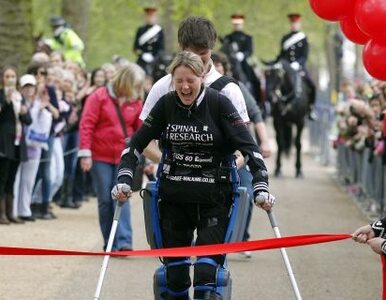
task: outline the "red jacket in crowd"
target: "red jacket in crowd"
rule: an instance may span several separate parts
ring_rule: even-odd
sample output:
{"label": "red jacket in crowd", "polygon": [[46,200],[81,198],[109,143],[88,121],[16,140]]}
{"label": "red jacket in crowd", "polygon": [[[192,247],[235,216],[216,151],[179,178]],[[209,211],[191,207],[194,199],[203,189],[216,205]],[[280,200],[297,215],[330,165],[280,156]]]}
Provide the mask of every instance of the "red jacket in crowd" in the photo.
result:
{"label": "red jacket in crowd", "polygon": [[[98,89],[87,98],[80,122],[80,144],[79,157],[90,157],[94,160],[108,163],[119,164],[121,153],[125,147],[125,137],[116,109],[117,99],[113,99],[108,93],[107,88],[103,87]],[[142,109],[142,102],[139,98],[137,101],[124,103],[120,108],[127,129],[127,133],[129,137],[142,125],[142,121],[138,118]]]}

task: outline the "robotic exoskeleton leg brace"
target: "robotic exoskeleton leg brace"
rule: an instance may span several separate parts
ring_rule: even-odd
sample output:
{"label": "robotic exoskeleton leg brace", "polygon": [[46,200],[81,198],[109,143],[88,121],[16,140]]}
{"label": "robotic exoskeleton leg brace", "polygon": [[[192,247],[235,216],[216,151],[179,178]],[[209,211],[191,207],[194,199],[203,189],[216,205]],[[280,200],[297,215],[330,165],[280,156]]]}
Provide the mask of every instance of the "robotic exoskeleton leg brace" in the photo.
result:
{"label": "robotic exoskeleton leg brace", "polygon": [[[231,290],[232,281],[225,258],[223,263],[218,263],[213,258],[200,257],[194,264],[194,300],[231,300]],[[189,270],[191,263],[190,259],[163,259],[163,265],[157,269],[154,275],[154,295],[156,300],[189,300],[189,288],[191,284]],[[144,213],[147,241],[152,249],[163,248],[162,237],[162,232],[160,224],[160,200],[158,194],[158,182],[149,182],[146,187],[142,192]],[[245,221],[247,217],[249,204],[246,188],[233,184],[233,201],[231,208],[224,242],[228,243],[242,241],[245,229]],[[235,168],[231,173],[233,183],[237,181]]]}

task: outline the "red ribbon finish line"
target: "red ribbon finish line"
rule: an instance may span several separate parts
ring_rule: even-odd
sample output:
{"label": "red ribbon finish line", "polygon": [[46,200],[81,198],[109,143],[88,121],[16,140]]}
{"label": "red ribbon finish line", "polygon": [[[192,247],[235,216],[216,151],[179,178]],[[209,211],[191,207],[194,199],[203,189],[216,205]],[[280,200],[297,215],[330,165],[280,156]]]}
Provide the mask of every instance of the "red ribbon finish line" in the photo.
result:
{"label": "red ribbon finish line", "polygon": [[53,249],[14,247],[0,247],[0,255],[26,255],[41,256],[45,255],[62,256],[102,256],[106,255],[117,256],[130,256],[153,257],[176,257],[199,256],[216,255],[228,253],[233,253],[247,251],[252,251],[273,249],[295,247],[323,243],[337,241],[351,238],[351,234],[315,234],[313,235],[302,235],[251,241],[231,243],[183,247],[155,249],[112,252],[98,252],[80,251]]}
{"label": "red ribbon finish line", "polygon": [[[234,253],[246,251],[269,250],[269,249],[286,248],[317,244],[343,240],[351,238],[351,234],[316,234],[312,235],[301,235],[250,241],[233,243],[183,247],[127,251],[111,252],[95,252],[51,249],[36,248],[14,247],[0,247],[0,255],[4,256],[9,255],[28,256],[26,255],[39,256],[45,256],[49,255],[56,256],[100,256],[109,255],[113,256],[162,257],[177,257],[198,256],[215,255],[229,253]],[[383,294],[382,299],[386,300],[386,260],[382,254],[383,278]]]}
{"label": "red ribbon finish line", "polygon": [[385,256],[381,254],[382,269],[383,277],[383,286],[382,284],[383,288],[382,295],[382,300],[386,300],[386,261]]}

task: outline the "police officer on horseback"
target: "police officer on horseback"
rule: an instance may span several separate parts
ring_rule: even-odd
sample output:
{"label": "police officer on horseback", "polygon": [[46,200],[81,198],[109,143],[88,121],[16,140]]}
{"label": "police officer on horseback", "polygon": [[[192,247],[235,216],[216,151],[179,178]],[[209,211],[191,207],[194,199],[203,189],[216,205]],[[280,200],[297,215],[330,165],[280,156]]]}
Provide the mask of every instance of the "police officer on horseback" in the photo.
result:
{"label": "police officer on horseback", "polygon": [[297,71],[302,72],[304,77],[303,77],[309,89],[310,98],[309,103],[310,104],[309,117],[310,120],[316,120],[317,116],[313,110],[313,107],[315,103],[316,92],[316,88],[314,83],[309,74],[306,68],[306,64],[308,56],[309,50],[309,46],[306,34],[301,31],[301,15],[298,13],[291,13],[287,15],[290,23],[291,31],[283,36],[281,40],[281,50],[277,60],[284,59],[290,63],[292,68]]}
{"label": "police officer on horseback", "polygon": [[253,49],[252,43],[253,41],[251,36],[243,32],[243,26],[245,17],[243,15],[235,14],[231,16],[233,28],[233,32],[229,34],[224,37],[224,42],[229,42],[232,46],[235,52],[235,56],[238,61],[242,63],[244,62],[252,55]]}
{"label": "police officer on horseback", "polygon": [[54,38],[46,41],[51,50],[56,51],[62,52],[66,61],[71,61],[76,62],[82,67],[86,66],[85,65],[82,55],[84,48],[84,43],[74,30],[70,28],[66,21],[60,16],[54,16],[50,18],[50,25],[53,31]]}
{"label": "police officer on horseback", "polygon": [[157,24],[157,9],[154,7],[145,7],[144,10],[145,25],[138,28],[135,39],[133,48],[134,52],[138,55],[137,64],[141,66],[145,70],[146,74],[151,76],[154,66],[156,60],[164,49],[164,35],[163,30],[160,25]]}
{"label": "police officer on horseback", "polygon": [[233,31],[224,37],[222,50],[228,57],[231,63],[233,76],[238,80],[245,84],[258,103],[261,101],[261,85],[259,80],[254,72],[253,67],[250,63],[250,58],[253,53],[253,36],[246,34],[243,30],[245,16],[240,14],[233,14],[231,17]]}

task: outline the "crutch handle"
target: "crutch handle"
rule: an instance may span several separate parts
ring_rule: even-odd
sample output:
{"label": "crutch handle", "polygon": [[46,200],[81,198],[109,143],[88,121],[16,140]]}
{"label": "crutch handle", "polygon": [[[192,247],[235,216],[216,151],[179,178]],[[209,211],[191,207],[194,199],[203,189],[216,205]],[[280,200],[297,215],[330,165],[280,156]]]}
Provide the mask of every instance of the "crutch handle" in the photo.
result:
{"label": "crutch handle", "polygon": [[[269,217],[272,228],[277,227],[278,227],[278,224],[276,220],[275,216],[272,211],[271,209],[269,210],[267,210],[268,217]],[[255,199],[256,202],[260,205],[261,205],[265,202],[265,198],[261,195],[257,195]]]}
{"label": "crutch handle", "polygon": [[259,194],[258,194],[255,199],[256,202],[260,205],[262,205],[265,201],[265,199],[263,195]]}

